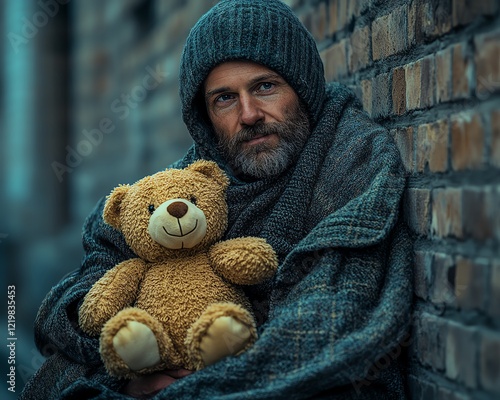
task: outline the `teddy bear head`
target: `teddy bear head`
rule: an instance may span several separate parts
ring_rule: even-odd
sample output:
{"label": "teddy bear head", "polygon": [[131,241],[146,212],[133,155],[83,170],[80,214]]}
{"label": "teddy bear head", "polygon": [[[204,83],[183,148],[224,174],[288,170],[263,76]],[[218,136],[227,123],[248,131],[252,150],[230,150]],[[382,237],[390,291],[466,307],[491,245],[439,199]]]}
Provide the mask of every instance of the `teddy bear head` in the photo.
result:
{"label": "teddy bear head", "polygon": [[227,206],[225,195],[229,182],[228,178],[215,162],[201,160],[195,162],[184,169],[168,169],[146,177],[131,185],[122,185],[115,188],[107,198],[103,213],[104,221],[122,232],[127,243],[138,256],[150,262],[158,262],[168,257],[182,256],[205,250],[221,238],[227,226]]}

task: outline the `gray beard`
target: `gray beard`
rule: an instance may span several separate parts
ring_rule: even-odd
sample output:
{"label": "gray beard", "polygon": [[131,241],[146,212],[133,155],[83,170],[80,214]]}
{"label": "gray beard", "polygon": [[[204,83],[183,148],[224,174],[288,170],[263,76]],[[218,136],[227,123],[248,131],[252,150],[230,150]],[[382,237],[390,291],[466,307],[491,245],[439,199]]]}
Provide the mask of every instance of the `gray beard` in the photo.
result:
{"label": "gray beard", "polygon": [[[289,168],[297,158],[310,134],[310,129],[307,115],[303,108],[298,106],[290,113],[285,114],[285,122],[260,123],[244,128],[230,138],[225,137],[220,132],[216,132],[219,139],[219,148],[222,154],[233,170],[236,176],[248,177],[259,179],[279,175]],[[258,144],[248,148],[243,148],[244,142],[259,136],[267,135],[275,133],[279,138],[279,144],[275,146],[265,143]]]}

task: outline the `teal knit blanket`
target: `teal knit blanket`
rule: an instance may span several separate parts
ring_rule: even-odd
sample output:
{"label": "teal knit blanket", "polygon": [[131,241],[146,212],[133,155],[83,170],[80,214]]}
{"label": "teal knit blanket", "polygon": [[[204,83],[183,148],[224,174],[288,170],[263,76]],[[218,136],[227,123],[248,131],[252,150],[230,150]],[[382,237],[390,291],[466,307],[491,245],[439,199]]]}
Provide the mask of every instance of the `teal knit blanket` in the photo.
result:
{"label": "teal knit blanket", "polygon": [[[409,324],[412,297],[411,276],[411,242],[405,228],[398,218],[401,198],[405,184],[405,175],[398,152],[388,132],[374,123],[363,111],[352,93],[341,85],[328,85],[328,98],[321,117],[294,168],[280,177],[256,182],[243,182],[233,176],[228,195],[230,210],[227,238],[242,236],[260,236],[265,238],[277,252],[281,264],[274,279],[247,290],[259,322],[259,339],[251,349],[239,356],[229,358],[180,380],[156,395],[155,399],[291,399],[319,398],[340,399],[405,399],[404,378],[398,356],[402,351]],[[53,289],[41,307],[37,321],[36,337],[39,348],[56,351],[30,382],[23,393],[24,399],[49,398],[126,398],[117,392],[123,383],[107,376],[100,363],[97,341],[82,334],[75,322],[78,304],[94,282],[107,270],[122,260],[133,256],[118,233],[103,224],[99,215],[102,203],[86,223],[83,242],[88,252],[82,268]],[[190,153],[174,167],[182,167],[199,158],[213,159],[223,166],[206,132],[200,132]]]}

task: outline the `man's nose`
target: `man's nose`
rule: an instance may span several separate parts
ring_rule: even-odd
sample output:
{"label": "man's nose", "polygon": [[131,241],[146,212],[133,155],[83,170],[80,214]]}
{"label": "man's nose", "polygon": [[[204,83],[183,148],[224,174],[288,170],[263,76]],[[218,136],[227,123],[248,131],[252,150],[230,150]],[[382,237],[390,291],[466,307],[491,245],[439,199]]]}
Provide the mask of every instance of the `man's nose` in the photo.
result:
{"label": "man's nose", "polygon": [[264,114],[258,103],[259,102],[250,95],[241,95],[240,98],[240,122],[242,125],[253,126],[258,122],[262,122],[264,119]]}

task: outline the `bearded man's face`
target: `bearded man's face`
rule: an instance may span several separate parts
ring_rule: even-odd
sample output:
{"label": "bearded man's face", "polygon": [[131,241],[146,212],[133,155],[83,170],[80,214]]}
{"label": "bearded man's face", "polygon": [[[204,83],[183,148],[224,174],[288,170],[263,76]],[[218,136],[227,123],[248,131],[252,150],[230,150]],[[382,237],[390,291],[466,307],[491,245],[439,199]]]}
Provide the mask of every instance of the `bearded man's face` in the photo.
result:
{"label": "bearded man's face", "polygon": [[222,64],[214,68],[205,81],[205,101],[208,114],[217,136],[220,150],[237,175],[259,178],[278,175],[287,169],[295,161],[310,133],[307,115],[299,103],[298,97],[294,91],[279,74],[261,65],[247,61],[230,61]]}

